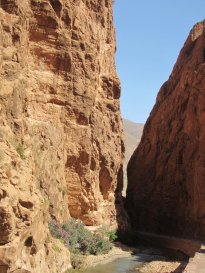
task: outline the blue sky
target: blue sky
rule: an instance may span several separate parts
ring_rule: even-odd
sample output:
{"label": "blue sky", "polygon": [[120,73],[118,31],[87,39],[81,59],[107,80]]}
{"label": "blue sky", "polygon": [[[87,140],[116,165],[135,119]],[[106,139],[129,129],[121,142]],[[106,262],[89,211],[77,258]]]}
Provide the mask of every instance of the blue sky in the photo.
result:
{"label": "blue sky", "polygon": [[195,23],[205,19],[205,1],[199,0],[167,0],[115,0],[114,9],[114,15],[117,38],[117,43],[116,64],[119,77],[120,77],[122,90],[121,101],[121,108],[122,116],[136,122],[145,122],[155,102],[156,96],[162,84],[167,80],[176,61],[179,53],[192,27]]}

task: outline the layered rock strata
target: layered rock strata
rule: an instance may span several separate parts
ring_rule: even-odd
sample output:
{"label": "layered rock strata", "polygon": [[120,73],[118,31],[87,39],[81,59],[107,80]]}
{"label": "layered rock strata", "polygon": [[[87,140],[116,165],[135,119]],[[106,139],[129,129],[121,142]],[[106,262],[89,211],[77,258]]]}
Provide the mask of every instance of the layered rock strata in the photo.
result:
{"label": "layered rock strata", "polygon": [[120,84],[115,69],[114,57],[115,49],[115,34],[113,26],[112,0],[99,1],[95,0],[0,0],[0,7],[0,161],[0,272],[64,272],[69,266],[69,254],[61,245],[62,251],[56,252],[48,231],[48,214],[60,222],[66,221],[71,216],[82,220],[86,225],[97,225],[103,223],[117,225],[120,215],[122,180],[122,156],[124,148],[122,137],[122,126],[119,108]]}
{"label": "layered rock strata", "polygon": [[150,232],[201,239],[205,238],[205,125],[205,29],[205,21],[195,25],[191,31],[168,80],[161,88],[157,97],[156,103],[145,126],[142,140],[138,148],[134,153],[128,165],[128,185],[126,205],[134,228],[140,230]]}

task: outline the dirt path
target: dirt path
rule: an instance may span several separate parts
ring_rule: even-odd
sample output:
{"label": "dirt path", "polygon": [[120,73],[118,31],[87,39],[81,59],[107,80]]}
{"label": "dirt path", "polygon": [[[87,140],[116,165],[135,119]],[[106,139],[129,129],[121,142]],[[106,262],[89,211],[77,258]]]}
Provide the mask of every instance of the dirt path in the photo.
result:
{"label": "dirt path", "polygon": [[136,231],[136,235],[141,239],[151,245],[154,245],[159,247],[163,247],[168,249],[172,249],[180,252],[183,253],[189,257],[194,257],[195,253],[200,249],[201,245],[201,243],[197,241],[186,239],[179,238],[161,235],[152,233]]}
{"label": "dirt path", "polygon": [[196,253],[194,257],[190,259],[188,264],[183,273],[205,273],[205,245],[202,245],[199,251]]}

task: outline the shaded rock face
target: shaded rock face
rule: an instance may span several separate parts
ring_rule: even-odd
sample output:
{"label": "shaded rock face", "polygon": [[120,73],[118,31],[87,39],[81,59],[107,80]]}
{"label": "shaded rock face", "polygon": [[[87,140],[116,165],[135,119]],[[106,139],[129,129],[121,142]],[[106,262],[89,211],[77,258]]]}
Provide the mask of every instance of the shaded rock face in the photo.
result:
{"label": "shaded rock face", "polygon": [[53,242],[48,233],[48,213],[58,221],[65,221],[71,216],[81,219],[89,226],[104,223],[116,225],[121,204],[122,176],[122,156],[124,148],[122,137],[122,127],[119,109],[120,85],[115,69],[114,59],[115,47],[115,36],[112,13],[112,0],[99,1],[95,0],[0,0],[0,141],[0,270],[16,272],[21,269],[30,272],[64,272],[69,266],[69,253],[62,247],[62,253],[57,253],[52,246]]}
{"label": "shaded rock face", "polygon": [[205,239],[205,156],[205,90],[205,21],[194,26],[180,54],[168,81],[162,86],[157,97],[156,103],[145,126],[142,140],[138,148],[134,153],[128,165],[128,185],[126,206],[130,216],[133,227],[139,230],[192,238]]}

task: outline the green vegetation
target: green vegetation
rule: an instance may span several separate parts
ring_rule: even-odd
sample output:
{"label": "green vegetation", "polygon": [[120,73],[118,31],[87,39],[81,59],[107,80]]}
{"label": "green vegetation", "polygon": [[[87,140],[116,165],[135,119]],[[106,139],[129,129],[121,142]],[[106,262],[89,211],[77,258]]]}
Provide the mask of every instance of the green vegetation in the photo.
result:
{"label": "green vegetation", "polygon": [[46,206],[47,207],[49,208],[50,204],[50,201],[48,196],[45,196],[44,199]]}
{"label": "green vegetation", "polygon": [[96,255],[108,253],[112,248],[112,242],[117,238],[116,231],[112,230],[110,231],[108,227],[104,226],[100,227],[99,229],[94,232],[92,232],[86,228],[82,222],[71,218],[68,222],[62,225],[58,223],[54,220],[50,220],[49,227],[52,236],[58,239],[63,242],[66,247],[68,247],[71,253],[71,263],[74,268],[82,268],[83,266],[84,255]]}
{"label": "green vegetation", "polygon": [[112,243],[113,242],[117,240],[118,236],[117,235],[117,231],[115,230],[110,230],[109,232],[108,230],[109,239]]}
{"label": "green vegetation", "polygon": [[63,250],[58,246],[60,245],[55,244],[54,243],[52,247],[54,251],[59,253]]}
{"label": "green vegetation", "polygon": [[96,231],[103,236],[108,238],[110,242],[112,242],[116,241],[118,237],[117,235],[117,231],[115,230],[110,230],[108,226],[107,225],[103,225]]}
{"label": "green vegetation", "polygon": [[16,150],[22,160],[24,160],[25,159],[24,148],[22,144],[18,144],[18,147],[17,145]]}

